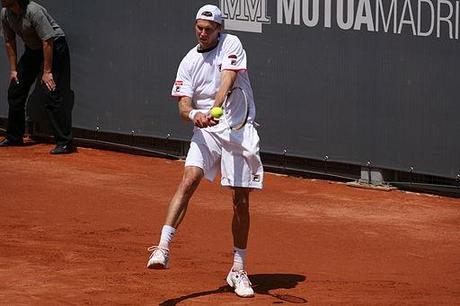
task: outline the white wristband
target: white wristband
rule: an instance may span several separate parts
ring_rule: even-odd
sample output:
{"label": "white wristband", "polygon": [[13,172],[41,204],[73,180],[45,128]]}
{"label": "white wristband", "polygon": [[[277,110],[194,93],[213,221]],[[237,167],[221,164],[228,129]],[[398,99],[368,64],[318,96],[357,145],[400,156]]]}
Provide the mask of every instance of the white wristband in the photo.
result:
{"label": "white wristband", "polygon": [[194,121],[194,118],[199,111],[200,110],[194,109],[190,111],[188,115],[189,119],[192,121]]}

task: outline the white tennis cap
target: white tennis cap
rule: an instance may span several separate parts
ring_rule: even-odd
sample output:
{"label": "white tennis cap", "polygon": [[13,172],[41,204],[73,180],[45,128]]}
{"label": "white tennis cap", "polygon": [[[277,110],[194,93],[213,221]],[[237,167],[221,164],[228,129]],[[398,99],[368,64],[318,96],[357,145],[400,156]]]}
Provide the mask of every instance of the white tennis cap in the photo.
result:
{"label": "white tennis cap", "polygon": [[200,19],[207,20],[215,22],[219,24],[222,24],[222,13],[220,9],[217,6],[208,4],[200,8],[196,16],[196,20]]}

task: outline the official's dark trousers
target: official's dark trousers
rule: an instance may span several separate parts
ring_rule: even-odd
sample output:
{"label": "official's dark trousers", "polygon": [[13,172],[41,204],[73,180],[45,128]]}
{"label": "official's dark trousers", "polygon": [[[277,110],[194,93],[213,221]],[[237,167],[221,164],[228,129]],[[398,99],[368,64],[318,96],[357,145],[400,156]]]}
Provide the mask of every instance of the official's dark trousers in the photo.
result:
{"label": "official's dark trousers", "polygon": [[47,115],[54,133],[55,140],[58,145],[66,145],[71,143],[72,139],[72,133],[71,129],[72,125],[71,115],[73,100],[71,99],[70,76],[70,58],[68,46],[64,37],[54,40],[52,73],[56,88],[54,91],[50,91],[45,84],[41,82],[41,78],[43,71],[43,50],[33,50],[26,47],[24,53],[19,60],[17,69],[19,84],[11,80],[8,91],[8,100],[9,106],[7,130],[7,138],[13,141],[21,141],[25,131],[25,105],[32,85],[37,78],[36,85],[44,98]]}

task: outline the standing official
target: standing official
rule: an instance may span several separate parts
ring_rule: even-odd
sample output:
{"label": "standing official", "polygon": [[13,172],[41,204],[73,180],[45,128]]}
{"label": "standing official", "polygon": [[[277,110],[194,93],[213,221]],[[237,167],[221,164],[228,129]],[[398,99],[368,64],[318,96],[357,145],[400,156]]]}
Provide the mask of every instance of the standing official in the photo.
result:
{"label": "standing official", "polygon": [[[8,100],[9,106],[7,132],[6,138],[0,142],[1,147],[22,145],[25,128],[25,105],[33,82],[38,78],[37,85],[45,98],[46,111],[55,136],[56,146],[50,153],[55,154],[73,153],[72,141],[71,120],[72,103],[70,84],[70,58],[64,32],[47,11],[44,7],[32,1],[26,0],[1,0],[2,4],[1,18],[7,54],[10,66],[10,84],[8,90]],[[25,50],[18,63],[16,40],[17,35],[24,41]]]}

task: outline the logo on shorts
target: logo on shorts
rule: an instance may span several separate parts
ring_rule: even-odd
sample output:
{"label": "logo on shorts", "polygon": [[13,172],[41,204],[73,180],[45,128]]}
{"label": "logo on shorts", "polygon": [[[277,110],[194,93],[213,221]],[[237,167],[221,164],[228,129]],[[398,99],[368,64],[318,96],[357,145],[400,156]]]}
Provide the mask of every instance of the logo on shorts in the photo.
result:
{"label": "logo on shorts", "polygon": [[255,182],[260,182],[260,175],[253,175],[252,181],[253,180]]}
{"label": "logo on shorts", "polygon": [[220,7],[222,11],[222,16],[225,20],[225,29],[230,30],[242,31],[258,33],[262,33],[262,25],[271,23],[270,17],[267,14],[267,0],[220,0]]}

